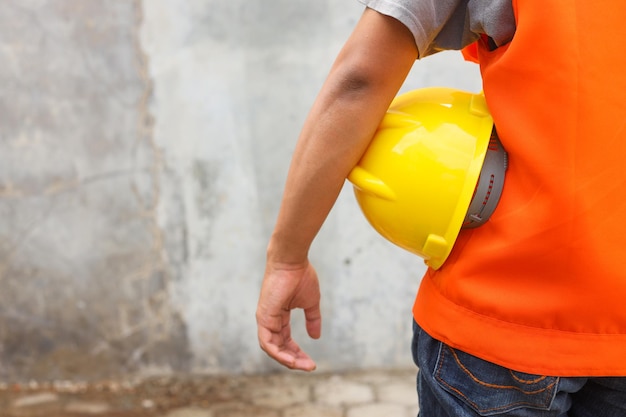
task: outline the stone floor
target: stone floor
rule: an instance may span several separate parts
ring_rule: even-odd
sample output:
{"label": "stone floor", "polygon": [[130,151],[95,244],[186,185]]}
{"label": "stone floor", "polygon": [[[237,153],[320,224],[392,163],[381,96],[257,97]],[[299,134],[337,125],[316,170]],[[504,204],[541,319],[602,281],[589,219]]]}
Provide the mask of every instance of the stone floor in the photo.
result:
{"label": "stone floor", "polygon": [[107,381],[89,384],[65,381],[57,381],[46,383],[10,384],[0,384],[0,417],[212,417],[415,417],[418,410],[415,389],[415,370],[378,370],[336,374],[328,374],[287,372],[274,375],[230,377],[182,376],[153,377],[135,381]]}

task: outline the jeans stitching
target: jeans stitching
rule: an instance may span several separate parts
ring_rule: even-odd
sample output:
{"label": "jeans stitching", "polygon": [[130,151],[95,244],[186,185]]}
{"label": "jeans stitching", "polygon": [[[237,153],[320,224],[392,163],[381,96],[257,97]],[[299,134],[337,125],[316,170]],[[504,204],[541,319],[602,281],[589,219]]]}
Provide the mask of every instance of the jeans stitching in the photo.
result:
{"label": "jeans stitching", "polygon": [[[527,391],[515,386],[511,386],[492,384],[483,381],[478,378],[463,364],[458,356],[454,350],[448,349],[454,358],[455,361],[459,366],[472,380],[481,385],[491,388],[512,389],[520,392],[527,395],[537,394],[543,392],[552,387],[556,383],[554,382],[547,386],[537,390],[533,391]],[[545,377],[543,377],[538,380],[545,379]]]}
{"label": "jeans stitching", "polygon": [[[445,352],[440,345],[440,350],[438,360],[438,366],[436,372],[436,377],[438,381],[452,391],[456,393],[474,408],[480,412],[488,412],[505,410],[520,406],[537,406],[548,407],[551,401],[551,397],[547,397],[544,403],[539,404],[535,402],[525,401],[520,401],[490,408],[481,408],[475,402],[471,400],[461,391],[448,383],[441,378],[443,364],[444,360]],[[455,352],[451,348],[446,346],[447,350],[452,354],[456,363],[461,367],[462,371],[468,375],[471,379],[480,385],[492,388],[512,388],[526,395],[542,392],[552,388],[556,384],[557,380],[540,390],[530,392],[524,391],[516,387],[512,387],[485,383],[477,378],[464,366],[463,366]]]}
{"label": "jeans stitching", "polygon": [[517,376],[515,372],[509,369],[509,373],[513,379],[520,383],[529,385],[541,382],[547,378],[546,376],[539,376],[534,380],[526,380],[521,378]]}

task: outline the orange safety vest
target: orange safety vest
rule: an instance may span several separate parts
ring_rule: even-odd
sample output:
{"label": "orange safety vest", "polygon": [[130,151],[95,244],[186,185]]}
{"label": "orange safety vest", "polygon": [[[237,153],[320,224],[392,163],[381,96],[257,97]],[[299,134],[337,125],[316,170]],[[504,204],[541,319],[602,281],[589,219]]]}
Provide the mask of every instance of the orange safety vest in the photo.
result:
{"label": "orange safety vest", "polygon": [[509,166],[500,203],[491,219],[480,228],[462,231],[450,257],[439,271],[428,270],[422,281],[413,310],[415,319],[429,334],[451,346],[500,365],[523,372],[559,376],[626,376],[626,55],[623,50],[626,33],[626,8],[622,0],[513,0],[517,29],[512,42],[491,52],[479,40],[478,53],[486,98],[500,137],[509,154]]}

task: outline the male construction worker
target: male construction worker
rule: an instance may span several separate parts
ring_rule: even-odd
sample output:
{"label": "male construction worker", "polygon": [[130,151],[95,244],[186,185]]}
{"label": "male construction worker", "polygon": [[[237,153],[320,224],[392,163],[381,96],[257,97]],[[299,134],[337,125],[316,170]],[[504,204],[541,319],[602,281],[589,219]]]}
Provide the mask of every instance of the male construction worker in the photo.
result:
{"label": "male construction worker", "polygon": [[421,416],[523,416],[626,417],[626,198],[622,195],[626,180],[626,99],[626,55],[621,51],[626,34],[626,8],[620,0],[492,0],[361,0],[368,6],[337,58],[307,118],[294,153],[277,222],[268,246],[266,268],[257,311],[259,343],[268,355],[289,368],[312,371],[316,365],[291,337],[289,310],[303,308],[310,337],[320,337],[319,281],[307,255],[310,245],[338,195],[344,180],[363,155],[386,111],[416,59],[444,50],[470,47],[481,66],[485,99],[503,145],[509,154],[507,176],[499,203],[489,221],[479,227],[461,231],[448,258],[439,269],[429,268],[420,285],[413,310],[415,322],[414,355],[419,368],[418,389]]}

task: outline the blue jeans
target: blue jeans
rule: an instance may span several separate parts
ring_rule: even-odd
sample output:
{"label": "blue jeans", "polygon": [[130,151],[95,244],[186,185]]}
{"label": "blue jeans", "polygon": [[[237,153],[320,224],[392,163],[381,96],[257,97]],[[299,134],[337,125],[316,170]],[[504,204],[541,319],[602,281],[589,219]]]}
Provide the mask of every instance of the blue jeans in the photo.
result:
{"label": "blue jeans", "polygon": [[414,360],[419,369],[417,380],[420,411],[417,417],[471,417],[486,416],[519,417],[626,417],[626,377],[586,378],[580,377],[576,378],[534,375],[516,372],[483,360],[452,348],[432,338],[415,323],[412,348]]}

